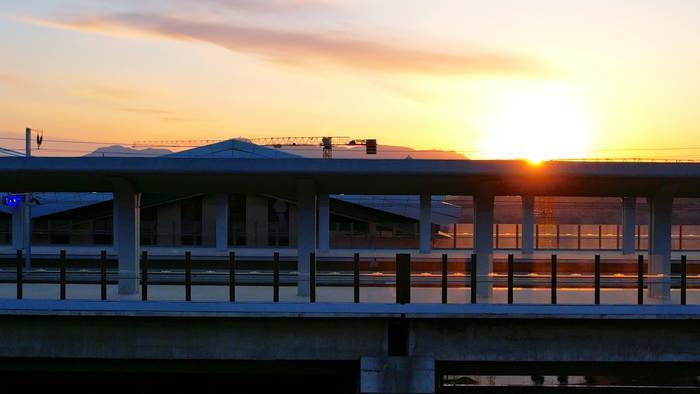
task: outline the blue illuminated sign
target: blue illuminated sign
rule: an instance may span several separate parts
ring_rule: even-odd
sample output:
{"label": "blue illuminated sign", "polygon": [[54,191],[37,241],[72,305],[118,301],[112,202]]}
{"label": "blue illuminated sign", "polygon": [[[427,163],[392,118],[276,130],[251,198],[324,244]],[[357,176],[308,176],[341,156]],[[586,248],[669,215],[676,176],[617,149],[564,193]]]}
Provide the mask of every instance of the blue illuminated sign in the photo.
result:
{"label": "blue illuminated sign", "polygon": [[5,205],[9,207],[15,207],[21,204],[21,196],[19,195],[9,194],[5,196],[4,201]]}

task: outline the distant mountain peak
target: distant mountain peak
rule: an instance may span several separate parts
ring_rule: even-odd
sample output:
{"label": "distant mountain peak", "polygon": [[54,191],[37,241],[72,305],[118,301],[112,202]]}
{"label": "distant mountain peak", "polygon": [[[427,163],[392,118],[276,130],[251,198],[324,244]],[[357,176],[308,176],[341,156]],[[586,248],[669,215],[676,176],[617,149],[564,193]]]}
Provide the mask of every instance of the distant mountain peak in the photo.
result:
{"label": "distant mountain peak", "polygon": [[112,146],[101,147],[90,153],[84,156],[91,157],[156,157],[172,153],[172,151],[165,149],[148,148],[144,149],[136,149],[118,145],[110,145]]}

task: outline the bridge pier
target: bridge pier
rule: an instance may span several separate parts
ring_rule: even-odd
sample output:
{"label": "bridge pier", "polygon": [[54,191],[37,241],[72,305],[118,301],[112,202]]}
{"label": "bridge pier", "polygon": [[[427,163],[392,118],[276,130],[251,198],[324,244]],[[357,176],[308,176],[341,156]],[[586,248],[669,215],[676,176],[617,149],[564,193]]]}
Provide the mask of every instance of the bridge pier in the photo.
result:
{"label": "bridge pier", "polygon": [[667,192],[656,193],[656,194],[649,198],[649,210],[650,214],[649,227],[649,247],[648,282],[649,296],[656,298],[670,298],[670,292],[671,257],[672,211],[673,195]]}
{"label": "bridge pier", "polygon": [[375,393],[435,393],[435,359],[428,357],[389,357],[362,357],[360,361],[360,393],[364,394]]}
{"label": "bridge pier", "polygon": [[419,249],[420,253],[431,253],[431,238],[432,234],[431,227],[431,206],[432,196],[429,194],[422,194],[420,197],[419,229]]}
{"label": "bridge pier", "polygon": [[139,247],[140,239],[139,230],[140,222],[139,218],[140,212],[140,202],[141,194],[134,191],[133,186],[124,182],[120,182],[115,186],[114,199],[114,229],[113,234],[116,234],[115,247],[117,249],[118,261],[118,290],[119,294],[137,294],[139,291]]}
{"label": "bridge pier", "polygon": [[634,254],[636,249],[635,242],[636,212],[636,197],[623,197],[622,238],[622,254]]}
{"label": "bridge pier", "polygon": [[534,227],[535,223],[534,208],[534,196],[521,196],[522,204],[522,212],[521,249],[523,254],[530,254],[534,253]]}
{"label": "bridge pier", "polygon": [[318,246],[320,250],[325,252],[330,249],[330,241],[329,237],[330,225],[330,201],[328,193],[322,193],[317,195],[318,211]]}
{"label": "bridge pier", "polygon": [[317,204],[317,196],[314,182],[309,179],[303,179],[298,181],[297,186],[298,229],[297,234],[297,270],[298,274],[297,289],[297,296],[308,297],[310,293],[310,264],[309,262],[310,254],[316,252],[316,246],[317,222],[316,218]]}
{"label": "bridge pier", "polygon": [[493,270],[493,234],[494,212],[494,197],[492,193],[488,192],[481,192],[474,195],[474,252],[477,257],[477,295],[480,297],[491,297],[493,284],[492,285],[490,275]]}

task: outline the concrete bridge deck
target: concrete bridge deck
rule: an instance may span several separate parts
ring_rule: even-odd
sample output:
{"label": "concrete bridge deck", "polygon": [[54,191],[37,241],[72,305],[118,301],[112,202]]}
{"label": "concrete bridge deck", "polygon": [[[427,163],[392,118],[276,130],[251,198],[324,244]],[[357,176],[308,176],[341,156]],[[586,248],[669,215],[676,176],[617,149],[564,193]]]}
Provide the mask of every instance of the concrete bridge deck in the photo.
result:
{"label": "concrete bridge deck", "polygon": [[464,364],[475,365],[487,363],[585,363],[600,367],[630,363],[637,365],[700,365],[700,333],[697,329],[700,306],[656,305],[521,305],[325,304],[188,302],[0,300],[0,358],[29,368],[37,359],[44,364],[90,363],[94,371],[110,359],[141,366],[145,362],[156,365],[165,361],[235,361],[256,368],[259,362],[280,363],[291,371],[305,363],[321,361],[334,366],[339,362],[350,362],[358,369],[359,391],[363,393],[434,393],[443,370],[459,373]]}

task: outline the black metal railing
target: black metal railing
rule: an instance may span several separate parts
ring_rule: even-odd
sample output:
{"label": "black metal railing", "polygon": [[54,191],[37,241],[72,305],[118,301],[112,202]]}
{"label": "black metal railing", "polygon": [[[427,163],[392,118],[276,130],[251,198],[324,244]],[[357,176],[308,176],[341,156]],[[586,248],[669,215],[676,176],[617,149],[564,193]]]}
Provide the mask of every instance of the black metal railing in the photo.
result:
{"label": "black metal railing", "polygon": [[[309,282],[308,302],[325,302],[318,292],[319,288],[325,286],[342,288],[352,286],[352,303],[360,303],[363,287],[395,286],[395,303],[406,304],[418,301],[412,297],[412,291],[418,288],[440,288],[436,303],[449,304],[450,289],[465,293],[460,303],[494,302],[489,296],[495,288],[507,291],[504,303],[511,304],[529,300],[517,299],[524,289],[550,289],[550,304],[561,302],[560,292],[573,288],[581,291],[582,296],[589,295],[592,284],[593,304],[603,304],[601,289],[636,289],[638,305],[645,303],[645,290],[653,286],[672,287],[678,290],[679,296],[678,303],[685,306],[688,302],[688,290],[689,284],[687,255],[681,255],[677,270],[672,274],[649,274],[645,269],[647,265],[643,255],[637,255],[636,266],[625,260],[625,274],[605,269],[600,255],[594,255],[585,274],[567,272],[567,261],[554,254],[549,257],[549,274],[538,272],[534,272],[525,260],[518,262],[513,254],[508,254],[500,273],[479,273],[476,253],[466,258],[459,256],[460,268],[450,270],[450,257],[443,253],[438,260],[429,261],[427,265],[424,256],[414,262],[412,254],[400,253],[395,255],[392,269],[387,270],[393,261],[386,261],[385,272],[363,272],[361,254],[353,253],[351,260],[351,266],[344,262],[345,273],[323,271],[325,262],[319,261],[315,252],[308,256]],[[174,282],[184,284],[184,301],[193,301],[193,286],[204,283],[194,281],[194,275],[214,275],[217,279],[215,285],[228,285],[228,302],[238,302],[237,291],[237,274],[252,275],[251,269],[241,271],[235,252],[230,252],[227,257],[223,257],[225,270],[216,271],[206,270],[200,265],[194,273],[192,253],[187,250],[182,258],[182,275]],[[273,252],[267,273],[258,274],[268,277],[262,284],[272,288],[271,302],[281,302],[281,287],[298,283],[299,272],[296,281],[288,279],[295,274],[288,269],[284,272],[286,281],[282,281],[281,257],[279,252]],[[70,282],[79,274],[90,274],[89,270],[70,264],[66,250],[60,250],[58,257],[57,278],[60,300],[68,299],[69,284],[85,283],[80,281]],[[137,276],[142,301],[149,301],[149,287],[161,285],[163,280],[152,281],[151,275],[162,275],[163,271],[154,271],[147,251],[142,251]],[[108,270],[107,251],[101,251],[99,256],[98,271],[92,271],[92,275],[99,278],[99,300],[108,300],[108,284],[117,282],[120,275],[126,272]],[[25,269],[22,250],[17,250],[16,255],[15,279],[17,300],[27,297],[25,289],[28,278],[39,273],[48,273],[45,269]],[[433,271],[417,274],[413,269],[415,264],[430,266]],[[692,282],[700,283],[700,275],[695,274],[690,278]],[[373,302],[370,296],[364,295],[366,301]],[[31,279],[32,286],[41,280]],[[605,263],[610,265],[618,260]],[[259,280],[254,285],[261,285]]]}

